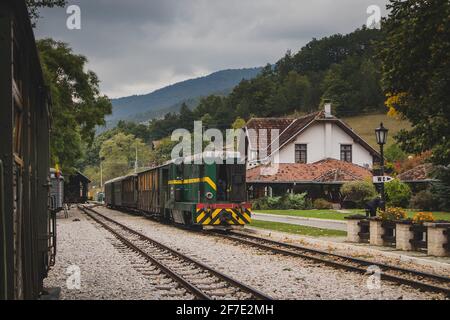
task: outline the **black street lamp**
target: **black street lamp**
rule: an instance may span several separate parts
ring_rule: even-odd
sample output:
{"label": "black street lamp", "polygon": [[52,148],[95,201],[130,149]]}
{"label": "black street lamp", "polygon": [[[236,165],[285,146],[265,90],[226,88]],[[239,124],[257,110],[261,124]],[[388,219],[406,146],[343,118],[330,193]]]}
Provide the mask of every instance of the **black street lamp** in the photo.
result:
{"label": "black street lamp", "polygon": [[[384,146],[387,142],[388,133],[388,129],[384,127],[383,123],[381,123],[380,127],[375,130],[377,143],[380,147],[381,163],[381,176],[385,177],[384,176],[385,174],[384,161]],[[381,206],[383,210],[386,210],[386,207],[384,181],[381,185]]]}

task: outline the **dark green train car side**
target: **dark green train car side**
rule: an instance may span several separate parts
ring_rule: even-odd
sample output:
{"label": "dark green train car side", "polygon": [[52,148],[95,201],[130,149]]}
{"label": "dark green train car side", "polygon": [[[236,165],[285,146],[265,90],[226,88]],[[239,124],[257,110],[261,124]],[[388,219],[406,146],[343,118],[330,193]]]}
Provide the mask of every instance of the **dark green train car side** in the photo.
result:
{"label": "dark green train car side", "polygon": [[133,210],[137,210],[138,200],[138,195],[137,174],[132,174],[127,176],[116,178],[105,183],[105,202],[109,207],[122,209]]}

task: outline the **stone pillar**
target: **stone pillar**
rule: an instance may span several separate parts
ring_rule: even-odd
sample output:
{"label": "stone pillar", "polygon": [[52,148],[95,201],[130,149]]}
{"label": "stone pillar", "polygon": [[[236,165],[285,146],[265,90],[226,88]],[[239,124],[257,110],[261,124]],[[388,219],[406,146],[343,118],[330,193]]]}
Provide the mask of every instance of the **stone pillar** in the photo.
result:
{"label": "stone pillar", "polygon": [[428,254],[433,256],[442,257],[449,256],[449,253],[444,246],[448,242],[448,238],[446,234],[444,234],[444,230],[449,230],[450,224],[441,225],[433,223],[424,223],[427,228],[428,238]]}
{"label": "stone pillar", "polygon": [[360,242],[360,238],[358,233],[360,232],[360,226],[358,225],[360,221],[361,220],[355,219],[350,219],[348,220],[347,221],[347,241],[350,242],[354,242],[358,243]]}
{"label": "stone pillar", "polygon": [[384,245],[384,241],[382,237],[384,234],[384,230],[382,226],[382,221],[380,220],[371,220],[370,223],[370,244],[373,245],[378,246],[382,246]]}
{"label": "stone pillar", "polygon": [[410,251],[414,249],[410,241],[414,238],[414,234],[410,229],[411,225],[409,224],[397,223],[396,228],[396,248],[400,250],[406,251]]}

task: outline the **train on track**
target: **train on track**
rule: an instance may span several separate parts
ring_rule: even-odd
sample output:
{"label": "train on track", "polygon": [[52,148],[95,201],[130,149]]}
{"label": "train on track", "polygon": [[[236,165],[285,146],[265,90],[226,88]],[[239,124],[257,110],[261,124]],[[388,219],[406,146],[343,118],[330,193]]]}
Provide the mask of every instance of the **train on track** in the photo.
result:
{"label": "train on track", "polygon": [[114,179],[105,183],[105,204],[110,207],[134,212],[158,219],[163,222],[203,229],[229,229],[242,227],[251,222],[251,204],[247,202],[246,185],[246,164],[239,161],[239,152],[225,152],[220,154],[220,160],[216,153],[208,155],[201,155],[207,160],[200,164],[193,164],[193,159],[182,159],[183,161],[171,161],[161,166],[138,173]]}
{"label": "train on track", "polygon": [[55,210],[50,209],[50,153],[49,142],[51,121],[50,112],[51,100],[45,86],[33,32],[25,1],[8,0],[0,2],[0,177],[0,299],[37,299],[44,294],[43,281],[55,260],[56,244],[56,200],[61,197],[55,194],[52,202]]}

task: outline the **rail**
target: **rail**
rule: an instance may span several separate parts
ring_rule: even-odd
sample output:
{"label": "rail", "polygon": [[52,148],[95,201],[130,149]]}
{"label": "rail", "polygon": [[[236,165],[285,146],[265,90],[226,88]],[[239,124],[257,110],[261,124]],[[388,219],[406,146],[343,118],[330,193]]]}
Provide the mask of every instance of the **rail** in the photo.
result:
{"label": "rail", "polygon": [[77,207],[106,229],[112,233],[121,241],[126,245],[142,255],[160,268],[165,273],[177,282],[181,283],[186,289],[194,294],[197,298],[207,300],[212,298],[202,290],[198,288],[189,281],[185,280],[182,276],[178,274],[150,255],[143,251],[126,238],[122,236],[110,227],[96,217],[91,214],[93,214],[108,222],[145,241],[154,245],[159,248],[159,250],[165,251],[178,258],[187,262],[225,282],[239,289],[243,292],[250,294],[254,299],[261,300],[272,300],[272,298],[259,291],[212,268],[196,260],[185,255],[180,252],[142,234],[100,213],[88,207],[80,205]]}
{"label": "rail", "polygon": [[376,265],[383,270],[381,277],[386,280],[407,285],[424,290],[433,292],[442,293],[450,298],[450,278],[443,276],[418,271],[366,260],[324,251],[286,243],[245,234],[238,232],[231,232],[226,234],[218,232],[207,232],[206,234],[218,236],[237,242],[284,255],[308,259],[334,267],[345,269],[363,274],[367,274],[367,267],[371,265]]}

